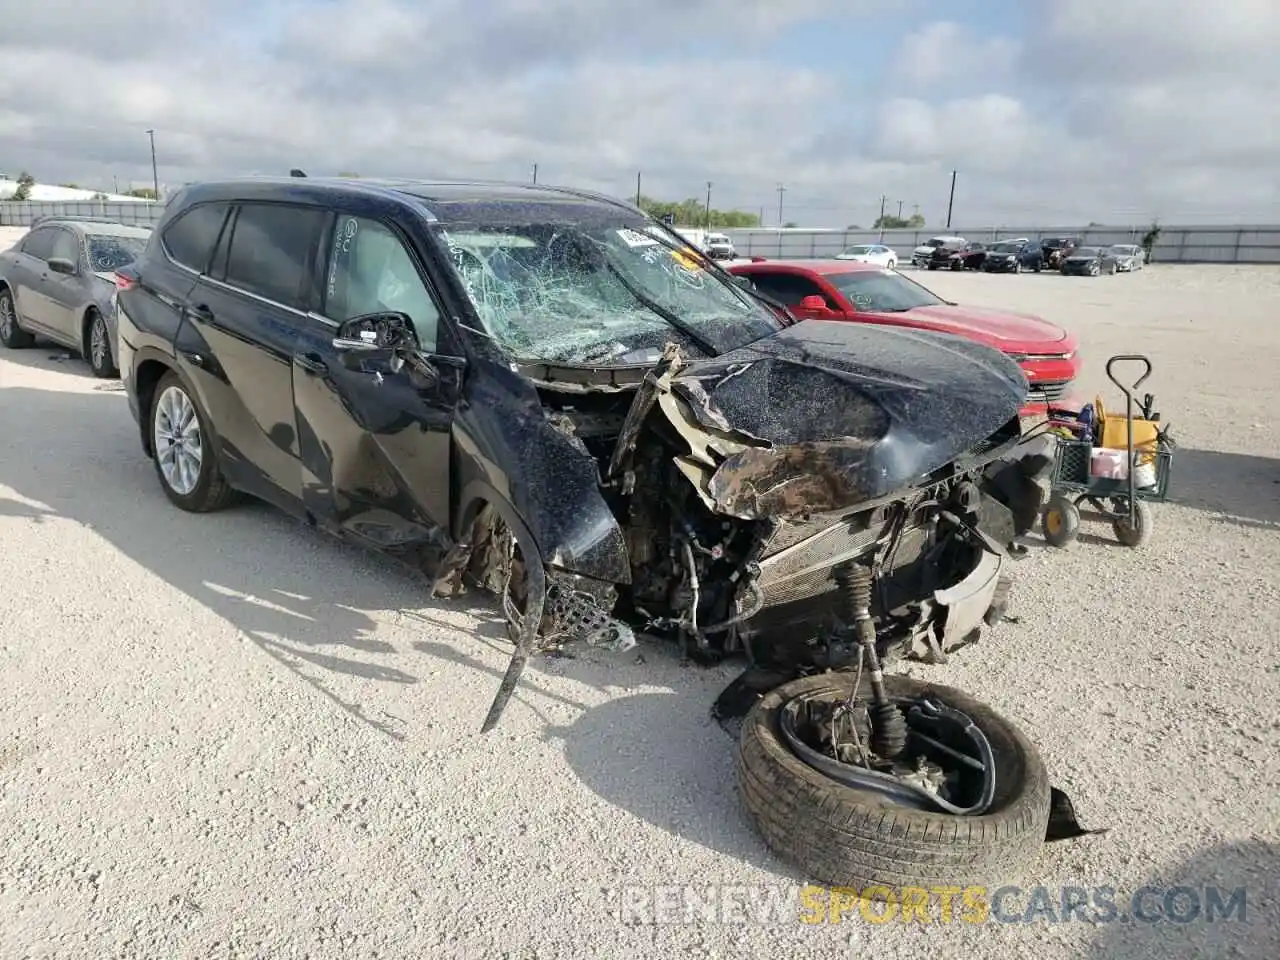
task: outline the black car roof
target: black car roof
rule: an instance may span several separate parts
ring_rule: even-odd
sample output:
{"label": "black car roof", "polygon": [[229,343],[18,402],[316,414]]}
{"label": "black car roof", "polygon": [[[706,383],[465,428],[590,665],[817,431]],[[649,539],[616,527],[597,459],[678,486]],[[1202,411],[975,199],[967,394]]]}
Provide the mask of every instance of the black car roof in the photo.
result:
{"label": "black car roof", "polygon": [[559,204],[588,201],[643,215],[641,211],[631,204],[606,195],[570,188],[503,181],[425,180],[382,178],[272,177],[248,177],[193,183],[184,188],[182,207],[204,200],[225,199],[229,200],[293,196],[300,199],[320,200],[326,195],[346,194],[408,202],[432,217],[432,207],[451,204],[514,203],[525,205]]}

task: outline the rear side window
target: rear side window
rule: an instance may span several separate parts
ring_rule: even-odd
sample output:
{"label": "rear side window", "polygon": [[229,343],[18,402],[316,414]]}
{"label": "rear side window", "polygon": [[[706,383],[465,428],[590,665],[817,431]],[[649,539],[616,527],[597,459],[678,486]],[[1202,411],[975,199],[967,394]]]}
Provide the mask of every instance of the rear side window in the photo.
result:
{"label": "rear side window", "polygon": [[170,257],[178,263],[198,272],[204,272],[217,239],[230,204],[218,202],[197,205],[184,212],[165,228],[162,237],[163,244]]}
{"label": "rear side window", "polygon": [[226,282],[243,290],[291,307],[303,307],[301,294],[312,252],[320,236],[326,215],[322,210],[274,203],[241,204],[234,226],[226,261]]}
{"label": "rear side window", "polygon": [[[762,272],[749,274],[759,290],[788,306],[796,306],[805,296],[823,295],[822,289],[813,281],[798,275]],[[830,300],[824,296],[830,306]]]}
{"label": "rear side window", "polygon": [[55,232],[50,259],[58,258],[66,260],[78,266],[80,258],[79,251],[79,242],[77,238],[70,230],[60,229]]}
{"label": "rear side window", "polygon": [[30,256],[46,261],[51,255],[55,232],[53,228],[45,227],[35,229],[29,233],[22,243],[22,252]]}

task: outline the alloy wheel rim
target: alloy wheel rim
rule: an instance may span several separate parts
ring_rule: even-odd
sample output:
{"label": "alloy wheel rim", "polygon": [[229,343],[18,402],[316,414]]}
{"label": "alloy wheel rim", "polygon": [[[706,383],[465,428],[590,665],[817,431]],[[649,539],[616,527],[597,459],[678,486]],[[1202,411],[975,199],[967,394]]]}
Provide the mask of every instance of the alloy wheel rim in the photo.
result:
{"label": "alloy wheel rim", "polygon": [[91,328],[91,355],[93,364],[99,368],[104,368],[106,364],[106,339],[105,324],[101,317],[96,317]]}
{"label": "alloy wheel rim", "polygon": [[170,386],[158,397],[154,422],[154,440],[155,454],[166,484],[176,493],[182,496],[189,495],[199,482],[203,460],[203,440],[194,404],[185,392],[177,386]]}
{"label": "alloy wheel rim", "polygon": [[8,296],[0,297],[0,334],[7,338],[11,335],[14,323],[12,302]]}

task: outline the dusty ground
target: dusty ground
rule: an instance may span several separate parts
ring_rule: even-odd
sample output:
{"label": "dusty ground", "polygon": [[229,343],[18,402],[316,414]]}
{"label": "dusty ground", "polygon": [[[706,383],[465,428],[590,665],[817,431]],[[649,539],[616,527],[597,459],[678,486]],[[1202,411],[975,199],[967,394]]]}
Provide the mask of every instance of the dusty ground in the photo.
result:
{"label": "dusty ground", "polygon": [[[1275,629],[1280,577],[1280,382],[1280,269],[1155,267],[1132,277],[916,275],[950,298],[1037,312],[1073,328],[1086,344],[1089,390],[1105,387],[1101,363],[1110,353],[1144,351],[1157,363],[1150,385],[1180,440],[1173,503],[1158,507],[1156,536],[1142,553],[1118,547],[1099,523],[1066,552],[1037,548],[1019,567],[1015,624],[1005,625],[943,667],[913,669],[996,702],[1041,745],[1054,779],[1073,796],[1081,819],[1110,833],[1046,848],[1030,885],[1114,886],[1120,907],[1145,884],[1247,886],[1246,922],[1080,923],[874,925],[852,916],[835,926],[798,923],[797,877],[761,846],[737,806],[728,738],[706,711],[731,672],[681,669],[667,650],[537,663],[495,734],[476,733],[507,658],[489,614],[424,603],[421,585],[394,566],[311,534],[264,506],[193,518],[168,506],[140,449],[124,397],[51,348],[0,354],[0,957],[22,958],[756,956],[1000,957],[1280,956],[1276,890],[1280,869],[1280,672]],[[748,885],[750,894],[788,896],[787,921],[642,924],[618,915],[621,886]],[[1021,914],[1030,901],[1023,892],[1005,910]]]}

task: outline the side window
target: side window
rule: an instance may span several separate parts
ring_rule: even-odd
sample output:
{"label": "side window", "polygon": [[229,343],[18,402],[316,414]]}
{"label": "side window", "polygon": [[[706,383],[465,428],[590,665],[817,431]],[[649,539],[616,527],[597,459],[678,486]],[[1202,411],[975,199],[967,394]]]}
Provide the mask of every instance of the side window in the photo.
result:
{"label": "side window", "polygon": [[203,272],[207,265],[210,254],[217,240],[229,206],[225,203],[205,203],[190,208],[165,227],[161,238],[165,249],[174,261],[195,271]]}
{"label": "side window", "polygon": [[[751,278],[761,291],[788,306],[797,306],[805,296],[823,295],[821,288],[815,283],[807,278],[790,274],[760,272],[751,274]],[[829,298],[823,297],[831,307]]]}
{"label": "side window", "polygon": [[332,239],[324,291],[324,314],[332,320],[342,322],[361,315],[379,312],[397,311],[409,315],[421,350],[430,353],[437,351],[439,312],[417,268],[413,257],[398,235],[387,226],[375,220],[344,215],[338,218]]}
{"label": "side window", "polygon": [[46,260],[52,256],[52,252],[55,230],[49,226],[32,230],[23,240],[21,249],[23,253],[42,260]]}
{"label": "side window", "polygon": [[77,238],[71,231],[63,229],[56,229],[49,259],[59,258],[67,260],[78,267],[80,260],[80,246]]}
{"label": "side window", "polygon": [[241,204],[234,226],[226,261],[226,283],[293,308],[302,308],[302,291],[312,248],[322,229],[325,213],[318,209],[271,203]]}

